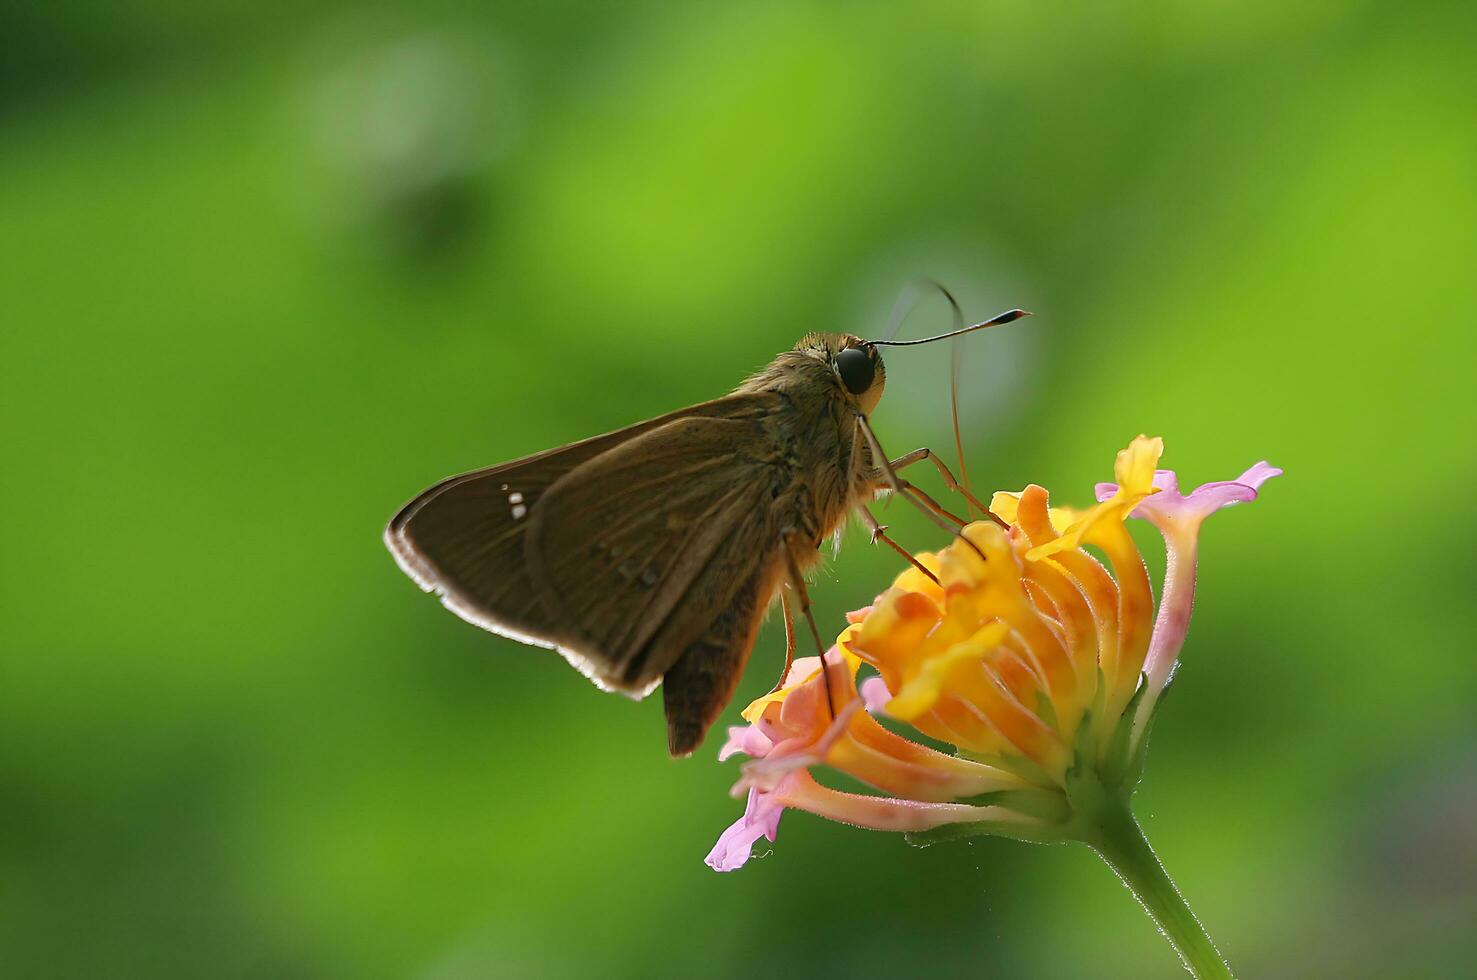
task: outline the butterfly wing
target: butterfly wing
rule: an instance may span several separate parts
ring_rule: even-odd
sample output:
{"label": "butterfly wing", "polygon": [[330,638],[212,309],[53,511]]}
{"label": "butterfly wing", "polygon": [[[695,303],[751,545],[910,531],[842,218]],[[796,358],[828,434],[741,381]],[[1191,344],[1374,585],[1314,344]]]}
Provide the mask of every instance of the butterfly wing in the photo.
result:
{"label": "butterfly wing", "polygon": [[[778,407],[776,395],[734,395],[577,444],[443,481],[406,505],[387,527],[385,541],[403,569],[457,614],[481,627],[533,644],[555,648],[600,686],[642,696],[721,618],[746,657],[758,619],[775,586],[753,575],[756,558],[773,546],[766,505],[772,497],[764,418]],[[754,621],[730,626],[721,614],[747,588]]]}
{"label": "butterfly wing", "polygon": [[578,466],[621,442],[668,421],[663,418],[514,461],[454,476],[433,485],[406,504],[391,520],[384,533],[384,542],[403,571],[425,591],[437,593],[446,607],[474,625],[532,644],[553,647],[553,641],[546,639],[552,624],[534,592],[524,561],[525,517],[551,485]]}
{"label": "butterfly wing", "polygon": [[645,693],[715,620],[779,540],[770,527],[772,465],[765,461],[763,426],[741,418],[684,418],[644,434],[584,464],[550,488],[530,518],[526,550],[531,576],[558,624],[560,648],[582,652],[615,687]]}

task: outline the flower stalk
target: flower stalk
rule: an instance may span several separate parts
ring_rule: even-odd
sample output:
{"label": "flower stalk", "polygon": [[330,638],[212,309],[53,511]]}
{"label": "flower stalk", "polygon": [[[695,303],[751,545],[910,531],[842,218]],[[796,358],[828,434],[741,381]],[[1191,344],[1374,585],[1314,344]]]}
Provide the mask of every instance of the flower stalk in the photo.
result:
{"label": "flower stalk", "polygon": [[1229,980],[1233,975],[1208,933],[1162,865],[1128,806],[1111,795],[1105,795],[1102,806],[1096,812],[1082,815],[1082,841],[1094,850],[1121,879],[1168,940],[1188,971],[1199,980]]}

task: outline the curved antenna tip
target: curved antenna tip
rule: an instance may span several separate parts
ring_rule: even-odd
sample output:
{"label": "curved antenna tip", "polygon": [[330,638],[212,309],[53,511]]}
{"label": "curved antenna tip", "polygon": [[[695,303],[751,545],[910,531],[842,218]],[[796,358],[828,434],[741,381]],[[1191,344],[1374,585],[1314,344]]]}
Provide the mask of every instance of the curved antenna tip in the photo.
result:
{"label": "curved antenna tip", "polygon": [[1011,309],[982,322],[931,337],[914,340],[898,341],[877,340],[865,342],[874,346],[887,346],[892,347],[915,346],[962,335],[977,330],[1009,323],[1030,315],[1032,312],[1019,309]]}

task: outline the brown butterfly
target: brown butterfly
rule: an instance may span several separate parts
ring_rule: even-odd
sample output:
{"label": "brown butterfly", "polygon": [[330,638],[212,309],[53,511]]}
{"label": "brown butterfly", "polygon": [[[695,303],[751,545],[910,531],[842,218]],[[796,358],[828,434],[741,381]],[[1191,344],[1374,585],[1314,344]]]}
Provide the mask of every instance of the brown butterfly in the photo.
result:
{"label": "brown butterfly", "polygon": [[[962,523],[894,472],[916,461],[931,459],[953,489],[961,489],[939,459],[924,448],[888,463],[867,421],[882,395],[886,374],[878,348],[926,343],[1017,319],[1026,313],[1013,309],[987,321],[920,341],[869,341],[847,334],[811,333],[728,395],[597,437],[442,481],[408,502],[388,524],[384,539],[402,570],[459,616],[492,632],[557,651],[598,686],[640,699],[662,684],[671,755],[691,754],[733,695],[767,607],[786,585],[795,592],[818,650],[823,649],[806,594],[803,574],[819,560],[818,547],[856,512],[879,539],[899,550],[864,506],[883,490],[898,492],[953,531]],[[787,662],[794,653],[794,630],[786,599]]]}

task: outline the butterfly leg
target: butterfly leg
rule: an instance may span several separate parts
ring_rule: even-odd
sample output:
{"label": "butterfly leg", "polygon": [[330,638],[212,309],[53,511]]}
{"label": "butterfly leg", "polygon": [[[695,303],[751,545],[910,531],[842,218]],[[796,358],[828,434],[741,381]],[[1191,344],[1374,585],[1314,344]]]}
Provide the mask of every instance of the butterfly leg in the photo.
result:
{"label": "butterfly leg", "polygon": [[900,489],[905,495],[910,497],[936,515],[953,523],[955,530],[965,527],[968,522],[945,508],[936,500],[920,488],[906,480],[900,480]]}
{"label": "butterfly leg", "polygon": [[866,507],[857,507],[858,512],[863,522],[869,529],[872,543],[882,542],[901,556],[926,576],[937,584],[938,580],[936,576],[912,554],[891,538],[886,535],[887,526],[881,525],[873,514]]}
{"label": "butterfly leg", "polygon": [[781,588],[780,597],[785,633],[786,648],[784,665],[776,683],[769,693],[773,694],[782,689],[793,665],[796,644],[793,615],[790,606],[787,586]]}
{"label": "butterfly leg", "polygon": [[973,495],[969,489],[958,481],[942,459],[928,447],[922,447],[888,463],[895,472],[915,463],[925,460],[932,462],[940,474],[947,488],[962,495],[968,503],[1002,527],[1008,526]]}
{"label": "butterfly leg", "polygon": [[953,534],[965,525],[966,521],[951,514],[925,493],[898,476],[876,438],[865,415],[857,413],[855,417],[858,428],[866,442],[874,460],[880,460],[879,464],[868,473],[866,479],[879,489],[885,489],[901,496],[920,510],[943,529]]}
{"label": "butterfly leg", "polygon": [[985,555],[975,543],[961,532],[967,522],[947,511],[927,494],[898,476],[872,430],[869,422],[864,414],[857,413],[855,417],[857,425],[866,441],[874,459],[881,462],[869,475],[873,483],[878,489],[885,489],[901,496],[931,519],[942,529],[963,541],[983,559]]}
{"label": "butterfly leg", "polygon": [[811,610],[811,605],[804,579],[792,545],[799,533],[795,528],[786,528],[781,534],[783,542],[783,548],[788,569],[789,587],[793,589],[799,601],[800,611],[806,620],[820,659],[823,684],[825,688],[827,705],[831,716],[834,720],[836,713],[831,688],[829,670],[826,657],[826,649],[822,642],[818,628]]}

